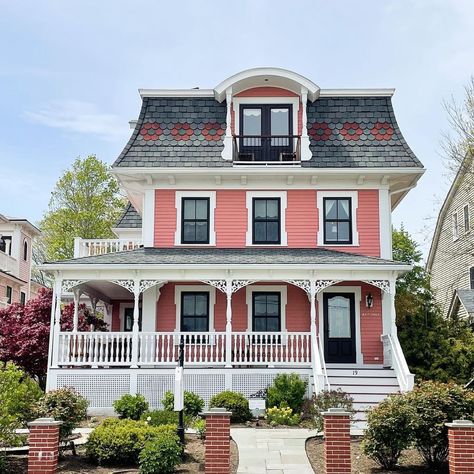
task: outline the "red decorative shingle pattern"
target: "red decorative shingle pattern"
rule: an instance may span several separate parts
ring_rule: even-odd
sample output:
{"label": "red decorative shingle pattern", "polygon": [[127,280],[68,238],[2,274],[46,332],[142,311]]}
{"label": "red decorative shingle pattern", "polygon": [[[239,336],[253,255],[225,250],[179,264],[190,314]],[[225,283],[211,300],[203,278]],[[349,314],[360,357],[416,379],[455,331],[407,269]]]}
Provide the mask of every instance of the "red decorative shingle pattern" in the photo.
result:
{"label": "red decorative shingle pattern", "polygon": [[363,131],[359,124],[354,122],[345,122],[342,129],[341,128],[340,132],[344,139],[349,141],[354,140],[358,140],[359,138],[363,133]]}
{"label": "red decorative shingle pattern", "polygon": [[156,140],[158,140],[161,135],[162,135],[163,131],[160,125],[161,124],[153,123],[145,123],[142,127],[139,133],[140,133],[145,141]]}
{"label": "red decorative shingle pattern", "polygon": [[176,123],[171,131],[171,135],[173,135],[176,141],[186,141],[190,139],[194,132],[191,128],[189,123],[187,122],[183,122],[185,123]]}
{"label": "red decorative shingle pattern", "polygon": [[209,122],[211,123],[206,123],[204,127],[201,132],[207,141],[219,141],[224,133],[224,129],[223,129],[221,124],[216,122]]}
{"label": "red decorative shingle pattern", "polygon": [[371,132],[375,139],[379,141],[386,140],[390,140],[394,132],[394,131],[390,124],[385,122],[377,122],[371,130]]}
{"label": "red decorative shingle pattern", "polygon": [[311,125],[312,126],[308,129],[308,133],[314,141],[324,141],[329,139],[331,135],[332,131],[331,130],[326,122],[318,123],[316,122]]}

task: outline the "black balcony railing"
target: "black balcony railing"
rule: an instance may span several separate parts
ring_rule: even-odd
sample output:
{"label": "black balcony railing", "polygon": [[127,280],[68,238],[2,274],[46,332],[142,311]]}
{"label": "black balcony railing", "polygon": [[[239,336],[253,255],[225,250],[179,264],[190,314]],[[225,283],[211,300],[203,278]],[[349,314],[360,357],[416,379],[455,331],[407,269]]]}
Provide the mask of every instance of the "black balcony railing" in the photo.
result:
{"label": "black balcony railing", "polygon": [[300,136],[294,135],[273,135],[269,136],[241,135],[235,135],[233,143],[233,160],[239,162],[300,162]]}

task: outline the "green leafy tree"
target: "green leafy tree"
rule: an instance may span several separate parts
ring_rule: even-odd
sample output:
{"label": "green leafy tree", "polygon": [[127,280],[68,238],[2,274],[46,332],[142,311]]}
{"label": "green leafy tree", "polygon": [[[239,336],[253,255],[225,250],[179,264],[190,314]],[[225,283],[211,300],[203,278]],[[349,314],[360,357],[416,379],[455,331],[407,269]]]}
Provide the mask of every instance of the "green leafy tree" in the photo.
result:
{"label": "green leafy tree", "polygon": [[43,235],[46,256],[48,260],[59,260],[73,257],[74,237],[89,238],[106,238],[113,237],[112,227],[124,206],[124,201],[119,192],[118,184],[110,172],[108,165],[98,159],[93,154],[83,159],[79,157],[74,162],[71,168],[64,173],[57,183],[52,193],[48,211],[45,214],[40,224]]}

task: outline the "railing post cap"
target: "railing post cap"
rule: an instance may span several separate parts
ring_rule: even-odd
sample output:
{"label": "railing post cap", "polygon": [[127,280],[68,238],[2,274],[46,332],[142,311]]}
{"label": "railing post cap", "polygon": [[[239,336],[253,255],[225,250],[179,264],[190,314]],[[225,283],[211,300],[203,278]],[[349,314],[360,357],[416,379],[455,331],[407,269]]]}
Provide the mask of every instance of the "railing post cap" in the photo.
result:
{"label": "railing post cap", "polygon": [[225,408],[216,407],[214,408],[210,408],[207,412],[203,412],[199,414],[204,417],[211,416],[220,415],[218,416],[230,417],[232,414],[232,412],[226,410]]}
{"label": "railing post cap", "polygon": [[57,421],[52,418],[38,418],[33,421],[28,423],[28,426],[58,426],[63,424],[63,422],[61,421]]}
{"label": "railing post cap", "polygon": [[322,413],[323,416],[349,416],[352,414],[343,408],[329,408],[327,411],[323,412]]}
{"label": "railing post cap", "polygon": [[444,424],[448,427],[453,428],[474,428],[474,424],[472,421],[468,420],[453,420],[453,422]]}

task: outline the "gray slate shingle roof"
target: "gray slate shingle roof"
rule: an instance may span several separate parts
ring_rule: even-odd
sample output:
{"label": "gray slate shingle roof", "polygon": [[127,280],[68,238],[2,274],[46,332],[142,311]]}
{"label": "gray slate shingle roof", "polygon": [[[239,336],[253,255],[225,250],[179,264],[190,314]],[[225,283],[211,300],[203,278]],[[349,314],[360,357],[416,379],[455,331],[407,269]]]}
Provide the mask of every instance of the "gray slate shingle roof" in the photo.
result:
{"label": "gray slate shingle roof", "polygon": [[117,221],[114,227],[117,228],[142,228],[142,219],[141,217],[131,203],[129,202],[124,210],[123,214],[121,216]]}
{"label": "gray slate shingle roof", "polygon": [[242,249],[224,248],[141,248],[135,250],[112,253],[102,255],[65,260],[51,263],[66,264],[120,264],[129,265],[152,264],[166,264],[175,265],[198,264],[222,265],[243,264],[277,265],[288,264],[310,264],[314,265],[323,264],[400,265],[400,262],[319,248],[308,249],[288,248],[246,248]]}
{"label": "gray slate shingle roof", "polygon": [[[405,141],[397,125],[390,97],[323,97],[307,105],[308,130],[311,140],[312,160],[302,163],[302,167],[315,168],[400,167],[423,167]],[[188,98],[157,98],[144,98],[137,124],[127,145],[114,163],[114,167],[232,167],[231,163],[221,158],[223,143],[222,138],[225,130],[226,105],[211,98],[202,97]]]}

